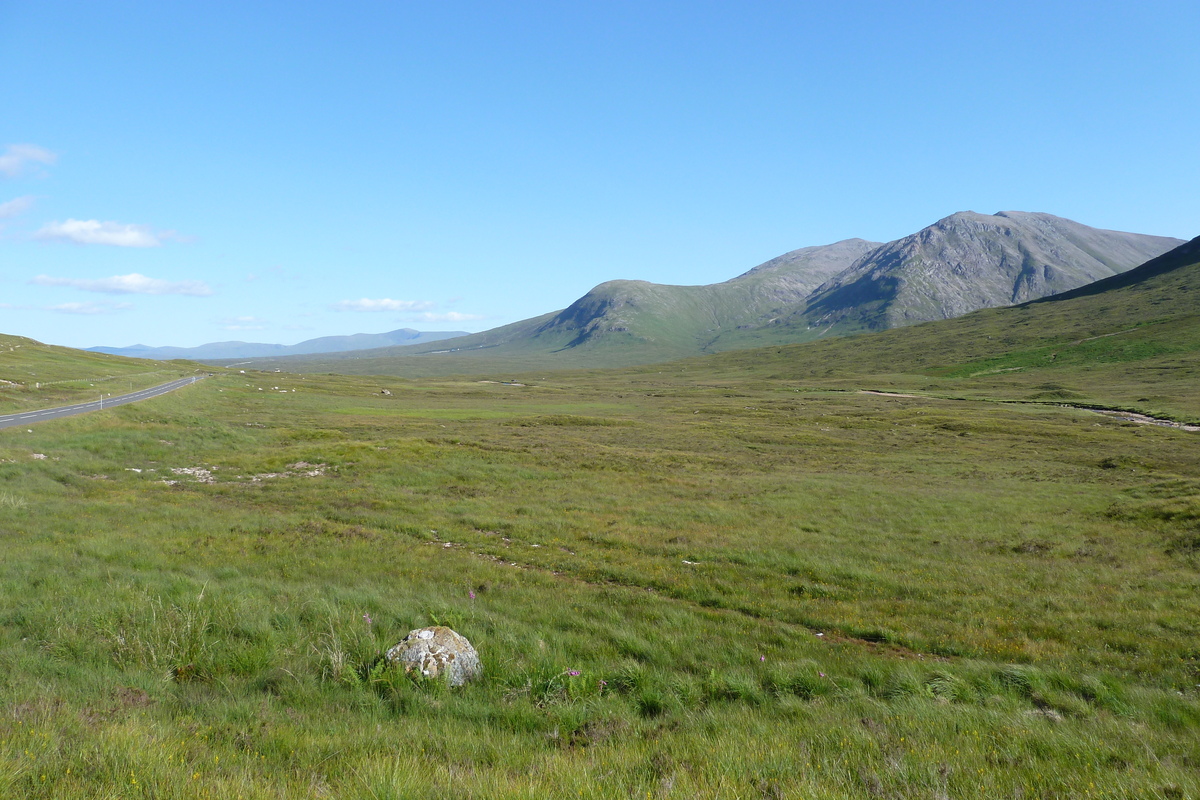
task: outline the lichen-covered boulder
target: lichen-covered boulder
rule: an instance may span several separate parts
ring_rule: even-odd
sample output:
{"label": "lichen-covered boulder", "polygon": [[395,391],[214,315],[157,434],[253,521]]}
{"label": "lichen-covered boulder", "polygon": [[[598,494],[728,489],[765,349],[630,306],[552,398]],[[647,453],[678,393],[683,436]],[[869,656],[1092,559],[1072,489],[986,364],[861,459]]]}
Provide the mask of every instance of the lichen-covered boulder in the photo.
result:
{"label": "lichen-covered boulder", "polygon": [[451,686],[459,686],[480,676],[482,668],[477,652],[467,639],[448,627],[432,626],[411,631],[402,641],[388,650],[385,657],[390,661],[401,664],[407,673],[416,670],[423,676],[433,678],[445,676]]}

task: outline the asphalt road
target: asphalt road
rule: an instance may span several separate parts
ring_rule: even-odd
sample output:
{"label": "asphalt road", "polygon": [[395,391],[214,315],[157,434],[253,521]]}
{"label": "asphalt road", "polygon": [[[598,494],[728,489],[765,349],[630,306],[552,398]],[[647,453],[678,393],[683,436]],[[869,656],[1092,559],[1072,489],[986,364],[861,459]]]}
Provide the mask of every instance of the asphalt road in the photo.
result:
{"label": "asphalt road", "polygon": [[194,376],[173,381],[154,387],[127,394],[108,397],[89,402],[56,408],[24,412],[7,415],[0,415],[0,429],[10,427],[25,425],[100,410],[156,397],[201,380],[204,376]]}

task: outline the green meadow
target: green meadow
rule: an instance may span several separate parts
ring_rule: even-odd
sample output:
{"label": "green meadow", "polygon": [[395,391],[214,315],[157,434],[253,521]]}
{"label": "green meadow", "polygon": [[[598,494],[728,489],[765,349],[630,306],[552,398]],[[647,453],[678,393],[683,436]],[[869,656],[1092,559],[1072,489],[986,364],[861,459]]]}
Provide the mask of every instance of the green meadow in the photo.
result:
{"label": "green meadow", "polygon": [[[1197,577],[1200,459],[1193,433],[1126,423],[1074,408],[880,396],[769,381],[694,381],[673,373],[657,381],[581,373],[517,387],[468,381],[390,382],[386,398],[375,381],[333,376],[223,375],[155,401],[11,432],[0,438],[3,486],[0,789],[19,797],[595,797],[1192,796],[1200,763]],[[380,653],[415,626],[447,623],[475,642],[485,663],[485,680],[460,690],[416,682],[381,663]]]}
{"label": "green meadow", "polygon": [[[954,337],[934,339],[934,326],[638,368],[499,376],[409,378],[226,371],[160,399],[0,433],[0,796],[30,798],[700,798],[1188,798],[1200,792],[1200,433],[1103,416],[1091,408],[1123,408],[1195,422],[1197,348],[1186,305],[1168,321],[1132,327],[1122,315],[1014,329],[997,310],[950,322]],[[381,655],[413,627],[449,624],[477,646],[484,678],[458,690],[390,668]],[[107,374],[89,357],[48,349],[63,380]],[[0,378],[40,368],[0,352]],[[1109,357],[1061,354],[1095,341]],[[143,362],[113,360],[131,374],[154,371]],[[1048,303],[1008,314],[1064,314]],[[1106,335],[1161,325],[1153,336]]]}

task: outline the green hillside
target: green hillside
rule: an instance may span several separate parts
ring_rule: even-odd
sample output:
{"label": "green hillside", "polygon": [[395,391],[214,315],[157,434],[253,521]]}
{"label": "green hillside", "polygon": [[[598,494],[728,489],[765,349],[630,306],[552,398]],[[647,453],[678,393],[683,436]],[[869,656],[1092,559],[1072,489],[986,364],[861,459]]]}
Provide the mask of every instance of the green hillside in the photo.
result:
{"label": "green hillside", "polygon": [[[775,321],[791,311],[823,282],[844,269],[878,244],[855,238],[825,246],[803,248],[770,260],[735,278],[715,285],[671,286],[621,279],[601,284],[563,310],[480,333],[428,345],[277,359],[255,359],[257,368],[313,372],[331,371],[352,374],[388,374],[412,376],[524,370],[620,367],[674,359],[748,345],[747,334],[772,327]],[[785,339],[796,341],[796,332],[788,332]]]}
{"label": "green hillside", "polygon": [[714,357],[705,367],[796,380],[818,380],[827,385],[859,386],[874,380],[880,387],[948,394],[1115,405],[1192,420],[1200,419],[1200,254],[1200,239],[1196,239],[1133,270],[1059,296],[1011,307],[978,311],[960,318],[878,333],[833,339],[763,351],[747,351]]}
{"label": "green hillside", "polygon": [[[872,386],[976,397],[993,396],[1013,400],[1057,400],[1120,406],[1187,419],[1200,419],[1200,375],[1197,371],[1200,325],[1195,297],[1199,281],[1195,240],[1130,271],[1057,296],[1017,306],[979,311],[958,318],[887,331],[794,344],[772,339],[778,328],[742,331],[741,343],[779,348],[740,350],[683,362],[683,366],[650,365],[634,371],[645,375],[684,367],[709,373],[813,381],[832,387]],[[553,314],[498,330],[478,353],[436,354],[405,358],[384,355],[363,355],[350,359],[284,362],[304,371],[387,375],[410,378],[442,374],[475,374],[503,380],[523,374],[532,379],[554,367],[534,338],[518,336],[532,352],[496,356],[490,344],[507,339],[519,325],[526,333],[546,324]],[[597,348],[597,363],[617,358]]]}
{"label": "green hillside", "polygon": [[882,245],[857,239],[793,251],[723,283],[699,286],[668,286],[629,280],[604,282],[563,310],[488,331],[429,345],[254,361],[259,368],[298,371],[423,376],[631,366],[719,352],[798,342],[952,318],[983,308],[998,307],[1060,293],[1127,271],[1183,243],[1176,239],[1096,229],[1047,214],[1004,212],[993,216],[961,211],[901,240]]}
{"label": "green hillside", "polygon": [[44,344],[24,337],[0,334],[0,412],[9,412],[29,408],[42,408],[95,399],[100,394],[120,394],[163,383],[194,372],[196,365],[183,362],[166,362],[127,358]]}

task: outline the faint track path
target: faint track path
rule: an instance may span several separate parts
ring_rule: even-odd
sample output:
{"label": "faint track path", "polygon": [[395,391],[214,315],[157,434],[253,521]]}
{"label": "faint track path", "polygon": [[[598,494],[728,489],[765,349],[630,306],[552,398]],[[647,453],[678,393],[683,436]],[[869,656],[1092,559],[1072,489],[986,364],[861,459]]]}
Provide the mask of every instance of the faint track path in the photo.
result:
{"label": "faint track path", "polygon": [[176,380],[154,387],[126,394],[103,398],[94,401],[49,409],[27,411],[6,415],[0,415],[0,429],[36,423],[100,410],[156,397],[202,380],[204,376],[194,376]]}
{"label": "faint track path", "polygon": [[[965,402],[1007,403],[1074,408],[1134,423],[1173,428],[1189,432],[1200,432],[1200,426],[1116,409],[1099,408],[1091,406],[1060,402],[1021,400],[991,400],[976,398],[941,397],[934,395],[917,395],[864,389],[858,390],[859,394],[898,398],[930,400],[954,400]],[[1105,334],[1109,336],[1117,334]],[[1103,337],[1091,337],[1094,339]]]}

